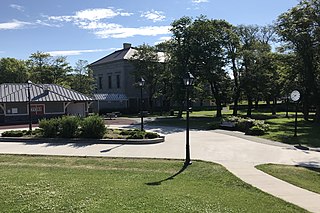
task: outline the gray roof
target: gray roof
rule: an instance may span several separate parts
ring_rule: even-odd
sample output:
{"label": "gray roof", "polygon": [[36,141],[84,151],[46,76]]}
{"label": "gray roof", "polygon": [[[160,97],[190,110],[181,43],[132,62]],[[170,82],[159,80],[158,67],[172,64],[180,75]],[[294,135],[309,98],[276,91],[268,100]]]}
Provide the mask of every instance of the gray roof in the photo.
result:
{"label": "gray roof", "polygon": [[[124,60],[129,60],[137,51],[136,49],[129,47],[131,48],[129,48],[118,50],[96,61],[90,64],[90,66],[94,66],[103,64],[115,61]],[[159,63],[160,62],[164,62],[166,57],[164,53],[162,52],[158,52]]]}
{"label": "gray roof", "polygon": [[115,61],[126,59],[129,59],[126,57],[127,53],[132,52],[133,49],[132,48],[128,48],[126,49],[122,49],[114,52],[94,62],[90,64],[90,66],[94,66],[98,65]]}
{"label": "gray roof", "polygon": [[[82,101],[91,101],[93,100],[89,97],[73,90],[65,88],[61,86],[54,84],[36,84],[30,83],[30,96],[32,102],[59,102]],[[28,102],[28,83],[6,83],[0,85],[0,103],[17,102]]]}
{"label": "gray roof", "polygon": [[95,100],[104,101],[124,101],[128,100],[128,97],[124,94],[94,94],[94,96]]}

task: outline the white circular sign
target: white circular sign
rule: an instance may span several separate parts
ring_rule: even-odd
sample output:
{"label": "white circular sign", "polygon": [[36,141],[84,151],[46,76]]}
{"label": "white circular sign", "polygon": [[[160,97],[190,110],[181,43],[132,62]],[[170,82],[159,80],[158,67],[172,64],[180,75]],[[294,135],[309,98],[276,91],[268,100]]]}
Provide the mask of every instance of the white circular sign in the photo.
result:
{"label": "white circular sign", "polygon": [[297,90],[295,90],[291,92],[290,96],[292,101],[298,101],[300,98],[300,92]]}

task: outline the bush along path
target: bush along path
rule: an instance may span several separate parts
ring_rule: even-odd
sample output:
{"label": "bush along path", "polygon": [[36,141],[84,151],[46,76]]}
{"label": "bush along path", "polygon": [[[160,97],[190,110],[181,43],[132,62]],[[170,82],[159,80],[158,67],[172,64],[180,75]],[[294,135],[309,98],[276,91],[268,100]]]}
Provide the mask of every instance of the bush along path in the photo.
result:
{"label": "bush along path", "polygon": [[95,142],[100,143],[127,143],[125,142],[134,143],[143,143],[141,144],[150,143],[156,143],[164,141],[164,137],[160,137],[158,133],[142,131],[137,129],[106,129],[103,118],[96,116],[90,116],[82,119],[78,117],[74,116],[64,116],[60,118],[44,119],[39,122],[39,129],[33,130],[31,136],[30,131],[26,130],[13,130],[7,131],[2,133],[2,137],[20,137],[34,139],[38,139],[49,138],[53,141],[58,141],[55,139],[75,139],[70,141],[70,142],[74,141],[78,142],[82,139],[99,139]]}

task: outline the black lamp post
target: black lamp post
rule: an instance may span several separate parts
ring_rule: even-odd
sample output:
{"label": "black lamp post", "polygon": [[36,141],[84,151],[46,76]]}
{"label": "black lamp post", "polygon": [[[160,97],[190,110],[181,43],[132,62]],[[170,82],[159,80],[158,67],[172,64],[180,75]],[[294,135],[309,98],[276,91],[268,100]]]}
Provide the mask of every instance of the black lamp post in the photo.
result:
{"label": "black lamp post", "polygon": [[143,118],[142,103],[143,104],[142,96],[143,92],[142,94],[142,89],[145,84],[145,80],[141,77],[140,82],[139,80],[138,84],[140,87],[140,109],[141,125],[141,131],[145,130],[144,129]]}
{"label": "black lamp post", "polygon": [[32,132],[32,120],[31,105],[31,98],[30,91],[30,87],[32,83],[29,79],[27,82],[28,86],[28,103],[29,119],[29,129],[31,135]]}
{"label": "black lamp post", "polygon": [[189,99],[189,89],[193,84],[194,80],[194,76],[189,72],[188,71],[183,79],[184,84],[186,87],[186,108],[187,106],[186,113],[186,122],[187,120],[186,129],[186,157],[184,165],[187,166],[192,164],[191,160],[190,159],[190,152],[189,135]]}

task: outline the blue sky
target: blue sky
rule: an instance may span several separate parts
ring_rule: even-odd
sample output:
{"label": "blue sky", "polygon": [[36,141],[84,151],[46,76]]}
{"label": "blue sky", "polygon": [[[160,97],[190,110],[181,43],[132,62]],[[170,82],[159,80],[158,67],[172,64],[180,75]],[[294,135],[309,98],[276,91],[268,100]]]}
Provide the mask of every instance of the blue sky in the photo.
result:
{"label": "blue sky", "polygon": [[170,37],[169,27],[171,22],[184,16],[196,17],[202,14],[213,19],[224,19],[234,25],[245,24],[253,24],[262,25],[271,24],[281,14],[297,4],[298,0],[164,0],[160,1],[152,0],[54,0],[0,0],[0,57],[11,57],[19,59],[27,59],[33,53],[37,51],[48,52],[53,56],[62,55],[67,56],[67,60],[73,65],[79,59],[86,60],[90,63],[122,47],[122,43],[131,43],[134,47],[145,43],[153,45]]}

